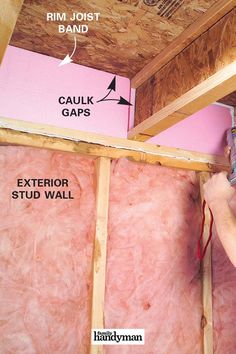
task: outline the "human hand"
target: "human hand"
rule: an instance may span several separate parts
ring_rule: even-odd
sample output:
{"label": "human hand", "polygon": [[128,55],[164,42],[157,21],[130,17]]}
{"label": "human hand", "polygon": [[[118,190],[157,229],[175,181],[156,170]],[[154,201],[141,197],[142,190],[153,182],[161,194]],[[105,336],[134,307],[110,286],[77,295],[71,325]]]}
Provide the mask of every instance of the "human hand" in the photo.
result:
{"label": "human hand", "polygon": [[228,204],[230,200],[231,200],[235,193],[234,189],[230,184],[227,178],[227,173],[225,172],[221,172],[217,174],[215,174],[205,183],[203,187],[204,193],[204,197],[208,205],[211,210],[215,205],[220,206],[223,202],[223,205],[226,201]]}

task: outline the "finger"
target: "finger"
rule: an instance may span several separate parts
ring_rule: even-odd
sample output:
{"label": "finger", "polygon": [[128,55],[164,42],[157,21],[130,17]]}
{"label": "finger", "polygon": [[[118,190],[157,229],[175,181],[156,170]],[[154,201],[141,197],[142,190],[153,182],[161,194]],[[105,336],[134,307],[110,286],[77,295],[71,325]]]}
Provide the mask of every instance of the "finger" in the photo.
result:
{"label": "finger", "polygon": [[226,171],[222,171],[219,173],[223,176],[227,177],[228,173]]}

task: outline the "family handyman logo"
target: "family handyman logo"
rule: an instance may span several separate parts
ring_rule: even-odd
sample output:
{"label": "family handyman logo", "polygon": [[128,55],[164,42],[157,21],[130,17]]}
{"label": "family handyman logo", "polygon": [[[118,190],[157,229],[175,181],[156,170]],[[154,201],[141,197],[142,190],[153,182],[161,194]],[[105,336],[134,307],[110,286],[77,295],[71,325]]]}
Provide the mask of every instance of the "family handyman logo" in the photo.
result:
{"label": "family handyman logo", "polygon": [[91,333],[91,340],[93,345],[144,345],[145,340],[144,339],[144,329],[93,329]]}

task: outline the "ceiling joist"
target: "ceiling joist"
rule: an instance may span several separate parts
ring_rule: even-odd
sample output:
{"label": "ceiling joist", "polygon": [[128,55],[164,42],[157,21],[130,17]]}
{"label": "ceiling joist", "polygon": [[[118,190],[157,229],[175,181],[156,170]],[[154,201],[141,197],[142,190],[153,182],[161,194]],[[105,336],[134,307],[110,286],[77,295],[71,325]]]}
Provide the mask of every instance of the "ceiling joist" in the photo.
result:
{"label": "ceiling joist", "polygon": [[141,141],[145,141],[190,115],[196,112],[215,101],[236,90],[236,7],[232,11],[225,16],[206,32],[195,40],[183,51],[174,58],[166,65],[137,89],[135,121],[135,126],[129,133],[129,138]]}
{"label": "ceiling joist", "polygon": [[167,129],[173,125],[193,114],[222,97],[222,92],[227,95],[235,89],[236,81],[236,61],[218,72],[195,87],[159,111],[155,113],[150,117],[129,131],[128,138],[134,140],[141,141],[145,141]]}
{"label": "ceiling joist", "polygon": [[186,29],[174,40],[160,53],[132,78],[131,85],[133,88],[137,88],[147,80],[178,54],[185,48],[193,41],[212,26],[226,14],[233,9],[236,5],[236,0],[219,0],[213,5],[201,16]]}

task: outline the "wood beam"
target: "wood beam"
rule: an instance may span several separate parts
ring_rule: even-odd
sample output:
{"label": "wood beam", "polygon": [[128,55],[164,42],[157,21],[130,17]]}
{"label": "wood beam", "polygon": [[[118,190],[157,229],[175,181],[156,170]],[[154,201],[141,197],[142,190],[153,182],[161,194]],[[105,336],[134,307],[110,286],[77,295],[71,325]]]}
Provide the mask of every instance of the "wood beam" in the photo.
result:
{"label": "wood beam", "polygon": [[[154,116],[160,112],[165,108],[172,107],[170,114],[177,112],[172,118],[173,124],[218,99],[234,91],[236,87],[235,80],[236,46],[236,6],[233,9],[206,32],[196,39],[186,48],[176,56],[137,89],[136,100],[135,125],[136,126],[149,118]],[[191,107],[185,107],[186,94],[189,100],[192,94],[193,104],[188,103]],[[151,137],[156,133],[155,130],[150,132]],[[136,134],[131,134],[132,139]],[[206,85],[210,85],[208,91]],[[214,90],[214,84],[216,84],[216,90]],[[184,100],[181,108],[181,105],[182,99]],[[173,109],[176,103],[176,110]],[[150,134],[139,130],[143,133]],[[167,127],[171,126],[167,123]]]}
{"label": "wood beam", "polygon": [[[100,157],[97,162],[97,183],[96,206],[96,225],[94,246],[93,267],[93,280],[92,303],[92,310],[91,329],[104,329],[104,312],[105,290],[106,268],[107,241],[108,227],[109,190],[110,180],[110,158]],[[102,354],[102,346],[95,345],[91,345],[90,352],[92,354]]]}
{"label": "wood beam", "polygon": [[5,0],[1,2],[0,21],[0,65],[2,61],[4,56],[5,51],[10,41],[13,32],[15,27],[16,22],[22,6],[24,0]]}
{"label": "wood beam", "polygon": [[[205,256],[202,261],[201,265],[202,275],[202,290],[203,312],[202,318],[203,338],[203,354],[213,354],[213,317],[212,294],[212,259],[211,242],[208,246]],[[210,212],[206,206],[203,240],[203,244],[205,245],[209,236]],[[203,185],[210,177],[210,173],[202,172],[199,174],[200,184],[201,200],[204,201],[203,189]]]}
{"label": "wood beam", "polygon": [[145,141],[156,135],[182,120],[193,114],[224,96],[235,90],[236,86],[236,60],[234,62],[199,84],[168,105],[145,120],[129,131],[128,138],[139,141]]}
{"label": "wood beam", "polygon": [[153,75],[185,48],[194,40],[199,36],[206,31],[212,26],[226,14],[233,9],[236,5],[236,0],[219,0],[212,6],[191,25],[185,30],[169,45],[149,63],[131,79],[131,84],[133,88],[137,88]]}
{"label": "wood beam", "polygon": [[21,145],[42,148],[71,152],[97,157],[107,157],[115,159],[124,157],[134,161],[192,170],[214,172],[224,170],[229,171],[229,166],[228,162],[224,157],[189,151],[181,149],[171,148],[133,141],[122,138],[115,138],[91,133],[83,132],[27,122],[4,118],[0,118],[0,143],[5,144]]}

